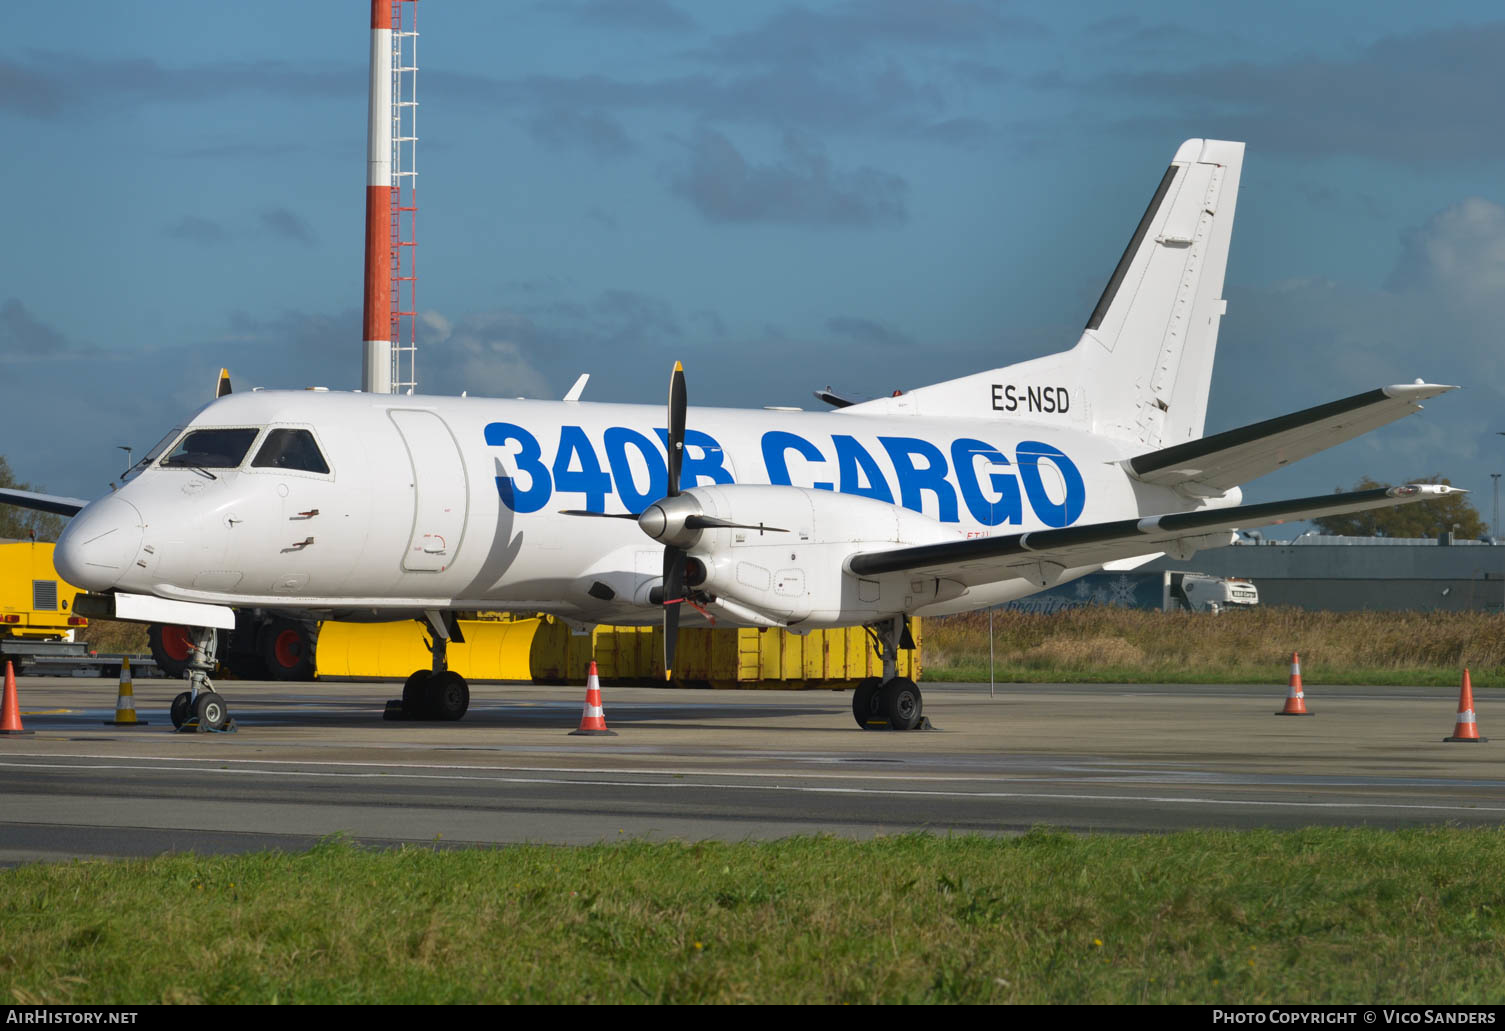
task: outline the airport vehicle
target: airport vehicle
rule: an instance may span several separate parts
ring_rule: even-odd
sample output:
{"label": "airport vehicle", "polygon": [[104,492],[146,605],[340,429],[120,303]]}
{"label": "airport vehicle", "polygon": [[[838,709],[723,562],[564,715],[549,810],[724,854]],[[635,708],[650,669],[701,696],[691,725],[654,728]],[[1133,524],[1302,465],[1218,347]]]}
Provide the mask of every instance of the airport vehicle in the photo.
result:
{"label": "airport vehicle", "polygon": [[1050,613],[1093,605],[1163,611],[1188,611],[1217,613],[1233,609],[1246,609],[1259,605],[1259,594],[1256,585],[1244,578],[1222,577],[1197,572],[1121,570],[1112,572],[1089,573],[1067,584],[1053,587],[1007,603],[1005,607],[1013,611]]}
{"label": "airport vehicle", "polygon": [[1183,609],[1196,612],[1220,613],[1225,611],[1252,608],[1259,604],[1258,588],[1247,579],[1222,577],[1200,573],[1166,572],[1164,576],[1166,596],[1165,609]]}
{"label": "airport vehicle", "polygon": [[87,657],[87,647],[75,640],[77,629],[87,626],[87,620],[73,612],[72,605],[79,591],[59,578],[52,561],[54,545],[49,542],[18,540],[0,540],[0,668],[8,659],[18,674],[27,668],[44,662]]}
{"label": "airport vehicle", "polygon": [[909,618],[992,606],[1104,568],[1129,568],[1166,552],[1183,558],[1244,528],[1442,497],[1456,488],[1422,484],[1243,506],[1240,484],[1411,413],[1450,386],[1421,383],[1385,387],[1206,438],[1203,433],[1244,144],[1188,139],[1177,151],[1073,349],[823,413],[689,408],[682,366],[672,372],[668,407],[582,402],[579,383],[562,402],[304,391],[226,393],[170,431],[115,492],[93,502],[5,490],[0,499],[73,516],[55,553],[60,572],[90,590],[90,612],[193,627],[193,660],[174,716],[222,723],[226,707],[209,680],[219,630],[234,629],[236,607],[366,621],[422,618],[433,636],[432,662],[404,684],[402,712],[414,718],[459,719],[468,708],[469,685],[446,667],[446,645],[459,634],[458,611],[485,609],[550,613],[579,625],[664,623],[665,671],[673,670],[678,625],[869,627],[885,673],[853,692],[856,722],[908,730],[921,722],[922,693],[893,663]]}

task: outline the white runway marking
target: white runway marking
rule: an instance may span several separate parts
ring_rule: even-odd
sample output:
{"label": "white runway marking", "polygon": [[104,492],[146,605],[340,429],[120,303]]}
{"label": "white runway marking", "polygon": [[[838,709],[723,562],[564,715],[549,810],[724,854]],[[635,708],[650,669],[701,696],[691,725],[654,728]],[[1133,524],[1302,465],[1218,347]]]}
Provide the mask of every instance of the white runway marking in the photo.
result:
{"label": "white runway marking", "polygon": [[[922,798],[1153,803],[1166,805],[1287,808],[1292,809],[1505,813],[1505,807],[1467,804],[1403,803],[1358,801],[1322,802],[1145,795],[1106,795],[1052,792],[949,791],[777,784],[739,784],[687,782],[686,776],[725,778],[729,777],[849,779],[853,778],[812,774],[658,770],[648,771],[501,767],[482,768],[455,765],[351,763],[328,761],[283,763],[273,760],[194,759],[175,757],[155,757],[155,763],[214,763],[195,767],[194,772],[354,780],[383,780],[388,775],[374,770],[400,769],[413,780],[508,784],[577,785],[598,787],[704,789]],[[42,769],[103,770],[162,772],[183,767],[120,762],[89,764],[54,762],[30,763],[0,762],[0,767]],[[613,780],[485,775],[489,769],[499,772],[578,773],[600,777],[603,773],[624,776],[674,776],[670,781]],[[262,769],[251,768],[250,763],[263,765],[369,767],[356,772]],[[465,770],[469,773],[405,773],[409,770]],[[71,758],[119,760],[125,756],[80,756]],[[980,780],[984,778],[939,776],[933,780]],[[228,763],[243,764],[230,769]]]}

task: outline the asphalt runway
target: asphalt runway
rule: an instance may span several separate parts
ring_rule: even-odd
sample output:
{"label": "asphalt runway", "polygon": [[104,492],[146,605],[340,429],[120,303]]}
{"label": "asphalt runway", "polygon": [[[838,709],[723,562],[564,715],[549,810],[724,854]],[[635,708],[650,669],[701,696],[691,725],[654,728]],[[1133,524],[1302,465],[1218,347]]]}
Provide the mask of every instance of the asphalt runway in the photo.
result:
{"label": "asphalt runway", "polygon": [[399,684],[322,681],[309,684],[226,682],[220,685],[240,729],[230,734],[174,734],[166,710],[179,681],[136,681],[136,708],[147,727],[111,727],[118,686],[111,680],[22,677],[18,697],[27,736],[0,736],[0,864],[79,857],[303,848],[337,832],[370,844],[585,843],[625,839],[740,840],[823,833],[856,837],[912,831],[1010,833],[1041,825],[1095,832],[1156,832],[1197,827],[1485,825],[1505,820],[1505,709],[1487,687],[1474,690],[1481,734],[1502,734],[1500,742],[1451,744],[1457,689],[1306,686],[1309,717],[1276,717],[1286,685],[1000,685],[990,700],[988,685],[921,684],[933,732],[864,732],[854,724],[846,691],[701,691],[602,686],[606,718],[616,737],[577,737],[584,689],[473,684],[471,713],[459,724],[385,722],[380,712]]}

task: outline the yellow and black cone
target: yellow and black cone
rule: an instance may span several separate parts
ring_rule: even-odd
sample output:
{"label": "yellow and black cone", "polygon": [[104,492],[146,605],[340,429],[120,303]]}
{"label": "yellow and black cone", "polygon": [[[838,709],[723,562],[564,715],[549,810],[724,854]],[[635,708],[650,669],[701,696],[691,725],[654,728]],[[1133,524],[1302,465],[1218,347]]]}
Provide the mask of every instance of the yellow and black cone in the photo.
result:
{"label": "yellow and black cone", "polygon": [[138,719],[134,707],[132,676],[128,658],[123,657],[120,670],[119,685],[115,719],[111,721],[103,721],[105,725],[126,726],[146,726],[148,721]]}

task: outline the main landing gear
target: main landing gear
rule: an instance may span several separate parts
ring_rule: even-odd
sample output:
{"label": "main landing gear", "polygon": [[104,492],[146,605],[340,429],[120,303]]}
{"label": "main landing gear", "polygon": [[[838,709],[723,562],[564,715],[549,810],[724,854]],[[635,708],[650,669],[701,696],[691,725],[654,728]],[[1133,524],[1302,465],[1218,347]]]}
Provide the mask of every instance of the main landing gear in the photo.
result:
{"label": "main landing gear", "polygon": [[465,643],[454,614],[430,611],[425,613],[424,623],[432,634],[433,642],[429,647],[432,655],[432,669],[416,671],[408,677],[404,685],[401,699],[388,701],[384,715],[386,720],[419,720],[456,721],[462,718],[468,709],[470,697],[469,687],[465,679],[447,668],[447,646],[450,641]]}
{"label": "main landing gear", "polygon": [[188,652],[183,673],[189,684],[189,689],[175,697],[170,708],[170,717],[175,728],[181,731],[196,731],[202,733],[231,731],[235,730],[235,722],[229,714],[223,698],[214,690],[210,675],[215,670],[218,635],[214,628],[190,627],[184,628]]}
{"label": "main landing gear", "polygon": [[905,620],[900,616],[867,628],[883,664],[883,676],[863,679],[854,691],[852,702],[854,719],[862,729],[882,729],[901,730],[930,729],[930,723],[923,715],[923,699],[919,688],[912,680],[897,674],[897,654],[900,648],[914,646]]}

